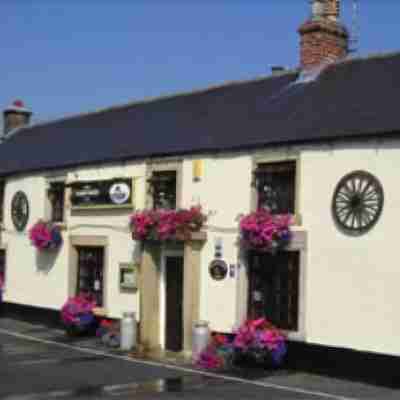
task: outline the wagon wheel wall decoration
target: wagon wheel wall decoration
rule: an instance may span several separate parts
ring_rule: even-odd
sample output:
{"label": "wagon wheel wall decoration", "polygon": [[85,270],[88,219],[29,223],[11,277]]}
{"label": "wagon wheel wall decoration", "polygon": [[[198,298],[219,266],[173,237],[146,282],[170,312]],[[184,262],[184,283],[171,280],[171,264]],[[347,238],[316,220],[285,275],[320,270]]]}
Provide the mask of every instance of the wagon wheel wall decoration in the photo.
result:
{"label": "wagon wheel wall decoration", "polygon": [[23,231],[27,224],[29,217],[29,202],[27,197],[25,193],[19,190],[12,198],[11,207],[11,215],[12,221],[17,231]]}
{"label": "wagon wheel wall decoration", "polygon": [[339,182],[335,190],[332,202],[332,213],[337,226],[345,232],[354,235],[360,235],[366,232],[372,228],[378,220],[382,212],[384,200],[384,194],[382,186],[378,179],[368,172],[362,171],[354,171],[344,176]]}

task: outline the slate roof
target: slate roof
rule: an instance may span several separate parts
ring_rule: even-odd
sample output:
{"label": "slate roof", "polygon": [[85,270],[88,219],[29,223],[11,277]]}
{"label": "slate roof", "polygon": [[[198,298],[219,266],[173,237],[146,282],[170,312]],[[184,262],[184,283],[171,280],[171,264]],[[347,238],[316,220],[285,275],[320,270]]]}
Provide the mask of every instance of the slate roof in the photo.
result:
{"label": "slate roof", "polygon": [[102,162],[110,162],[148,157],[238,150],[284,144],[304,143],[351,137],[400,133],[400,53],[349,60],[330,65],[313,82],[297,83],[298,71],[245,82],[232,83],[206,90],[135,103],[37,125],[23,129],[0,146],[0,175],[4,176],[17,173],[74,166]]}

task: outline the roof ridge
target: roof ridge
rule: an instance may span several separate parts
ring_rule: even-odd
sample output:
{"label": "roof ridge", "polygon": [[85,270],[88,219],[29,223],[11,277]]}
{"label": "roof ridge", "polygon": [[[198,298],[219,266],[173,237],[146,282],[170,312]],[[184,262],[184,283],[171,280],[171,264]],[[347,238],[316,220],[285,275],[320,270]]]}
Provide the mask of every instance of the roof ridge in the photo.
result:
{"label": "roof ridge", "polygon": [[94,115],[125,109],[140,105],[149,104],[160,101],[163,101],[176,98],[201,94],[228,87],[261,81],[274,78],[279,78],[283,76],[296,73],[299,69],[288,69],[278,74],[280,75],[262,75],[249,79],[226,81],[219,84],[216,84],[201,88],[180,92],[170,93],[157,96],[152,96],[138,100],[131,101],[126,103],[119,104],[101,108],[97,110],[84,112],[47,120],[39,121],[20,128],[20,130],[29,130],[38,127],[58,123],[69,120],[87,117]]}
{"label": "roof ridge", "polygon": [[351,56],[351,55],[348,57],[338,61],[337,64],[345,63],[349,63],[358,61],[362,61],[378,59],[397,57],[400,56],[400,51],[391,51],[389,52],[381,52],[371,53],[364,55],[360,55],[356,57]]}

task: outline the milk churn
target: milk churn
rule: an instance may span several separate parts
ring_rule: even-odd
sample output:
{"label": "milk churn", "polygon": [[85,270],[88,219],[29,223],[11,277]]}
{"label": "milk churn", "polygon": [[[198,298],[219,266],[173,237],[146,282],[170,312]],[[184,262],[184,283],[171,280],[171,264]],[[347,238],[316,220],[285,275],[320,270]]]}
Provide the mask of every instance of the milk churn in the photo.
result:
{"label": "milk churn", "polygon": [[135,312],[124,312],[123,317],[121,321],[121,337],[120,346],[121,350],[130,350],[136,346],[137,336],[137,330],[136,317]]}
{"label": "milk churn", "polygon": [[199,321],[194,324],[192,334],[192,356],[195,361],[200,354],[207,346],[209,342],[210,336],[209,323],[206,321]]}

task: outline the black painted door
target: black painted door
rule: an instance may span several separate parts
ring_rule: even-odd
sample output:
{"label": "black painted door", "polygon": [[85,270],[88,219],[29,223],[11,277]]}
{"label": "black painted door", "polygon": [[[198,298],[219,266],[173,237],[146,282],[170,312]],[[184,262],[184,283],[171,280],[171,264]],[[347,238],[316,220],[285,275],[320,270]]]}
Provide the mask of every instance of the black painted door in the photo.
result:
{"label": "black painted door", "polygon": [[166,257],[166,324],[165,329],[166,345],[166,349],[172,351],[181,351],[183,347],[183,257]]}

